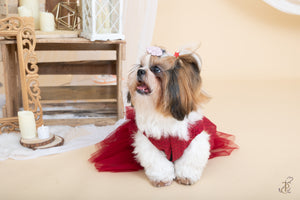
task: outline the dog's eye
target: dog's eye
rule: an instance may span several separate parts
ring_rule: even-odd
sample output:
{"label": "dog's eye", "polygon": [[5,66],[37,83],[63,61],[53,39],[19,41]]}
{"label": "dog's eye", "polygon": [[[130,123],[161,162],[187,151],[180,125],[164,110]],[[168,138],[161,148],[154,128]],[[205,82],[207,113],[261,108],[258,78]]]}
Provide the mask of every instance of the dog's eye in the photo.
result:
{"label": "dog's eye", "polygon": [[160,73],[161,71],[161,69],[157,66],[153,66],[149,69],[154,73]]}

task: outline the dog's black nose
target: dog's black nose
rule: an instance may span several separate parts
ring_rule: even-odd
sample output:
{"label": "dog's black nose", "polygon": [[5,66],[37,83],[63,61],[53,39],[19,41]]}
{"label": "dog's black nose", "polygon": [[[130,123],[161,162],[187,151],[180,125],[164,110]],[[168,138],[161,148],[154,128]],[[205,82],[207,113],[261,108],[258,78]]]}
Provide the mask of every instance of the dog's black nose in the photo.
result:
{"label": "dog's black nose", "polygon": [[138,81],[141,81],[139,82],[143,81],[143,77],[146,73],[146,71],[142,69],[139,69],[137,72],[137,77]]}
{"label": "dog's black nose", "polygon": [[142,69],[139,69],[137,72],[138,77],[139,76],[142,76],[146,74],[146,71]]}

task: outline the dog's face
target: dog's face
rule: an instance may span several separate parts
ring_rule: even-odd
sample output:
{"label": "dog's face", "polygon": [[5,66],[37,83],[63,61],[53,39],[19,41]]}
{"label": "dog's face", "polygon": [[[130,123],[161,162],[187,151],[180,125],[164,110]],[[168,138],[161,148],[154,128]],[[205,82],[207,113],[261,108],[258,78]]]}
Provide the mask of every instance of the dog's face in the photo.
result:
{"label": "dog's face", "polygon": [[202,102],[206,100],[205,95],[201,92],[200,61],[199,57],[195,54],[185,54],[177,57],[164,54],[157,56],[148,53],[142,57],[140,64],[129,73],[128,84],[130,95],[130,99],[133,105],[140,104],[151,101],[153,103],[155,111],[159,112],[165,116],[172,116],[178,120],[182,120],[192,111],[196,110]]}

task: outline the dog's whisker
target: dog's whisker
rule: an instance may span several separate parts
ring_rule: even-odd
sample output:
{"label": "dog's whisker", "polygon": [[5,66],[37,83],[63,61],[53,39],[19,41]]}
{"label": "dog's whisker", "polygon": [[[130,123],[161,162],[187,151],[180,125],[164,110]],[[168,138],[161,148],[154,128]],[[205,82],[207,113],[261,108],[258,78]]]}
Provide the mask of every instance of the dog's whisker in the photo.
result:
{"label": "dog's whisker", "polygon": [[136,72],[136,70],[139,66],[139,64],[134,64],[132,68],[129,70],[128,75],[132,74],[135,70]]}

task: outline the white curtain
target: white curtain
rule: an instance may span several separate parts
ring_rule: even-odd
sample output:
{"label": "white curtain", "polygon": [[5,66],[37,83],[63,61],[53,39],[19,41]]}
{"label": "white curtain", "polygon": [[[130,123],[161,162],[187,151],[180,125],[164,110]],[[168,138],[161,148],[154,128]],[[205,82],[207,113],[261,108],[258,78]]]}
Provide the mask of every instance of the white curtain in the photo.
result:
{"label": "white curtain", "polygon": [[140,58],[145,52],[146,47],[150,46],[152,39],[153,32],[154,28],[157,9],[158,0],[124,0],[124,13],[123,24],[126,43],[126,59],[123,65],[123,78],[124,76],[123,86],[124,90],[123,91],[124,102],[126,105],[127,87],[127,78],[129,69],[135,64],[137,64]]}
{"label": "white curtain", "polygon": [[158,0],[125,0],[124,7],[124,31],[126,43],[126,60],[124,64],[123,73],[125,80],[127,77],[127,73],[131,66],[139,61],[139,59],[145,52],[146,47],[151,44],[153,32],[155,24],[155,20]]}
{"label": "white curtain", "polygon": [[279,10],[287,13],[296,15],[300,15],[300,0],[262,0],[265,2],[275,8]]}

